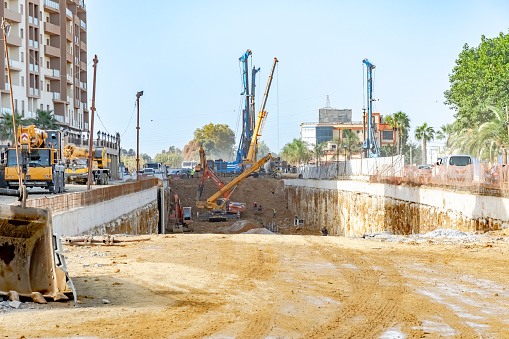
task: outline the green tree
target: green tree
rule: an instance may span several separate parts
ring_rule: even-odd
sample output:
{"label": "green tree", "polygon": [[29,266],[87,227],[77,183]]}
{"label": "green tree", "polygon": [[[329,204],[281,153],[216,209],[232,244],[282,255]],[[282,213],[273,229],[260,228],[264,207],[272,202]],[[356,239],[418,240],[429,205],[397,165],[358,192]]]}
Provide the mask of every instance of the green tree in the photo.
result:
{"label": "green tree", "polygon": [[298,165],[303,163],[307,163],[312,157],[311,151],[307,147],[306,143],[300,139],[293,138],[293,141],[284,145],[281,152],[281,158],[289,163],[294,165]]}
{"label": "green tree", "polygon": [[258,159],[260,159],[264,157],[269,153],[271,153],[269,148],[265,143],[264,141],[260,141],[262,142],[258,143],[256,157]]}
{"label": "green tree", "polygon": [[27,119],[27,123],[35,125],[38,128],[45,130],[55,130],[60,128],[60,126],[55,118],[52,110],[43,110],[37,109],[36,112],[36,118]]}
{"label": "green tree", "polygon": [[[14,143],[15,134],[13,127],[13,120],[12,115],[8,113],[4,113],[4,115],[0,119],[0,140],[6,140]],[[27,121],[23,119],[21,115],[16,112],[15,111],[16,127],[17,129],[21,125],[27,125]]]}
{"label": "green tree", "polygon": [[318,144],[313,147],[313,155],[315,159],[315,165],[319,166],[319,161],[322,156],[323,156],[323,152],[327,145],[327,142],[323,142],[319,144]]}
{"label": "green tree", "polygon": [[454,132],[452,124],[444,124],[446,125],[442,125],[438,131],[436,131],[436,138],[440,140],[444,140],[445,138],[445,144],[446,152],[448,152],[451,146],[451,138]]}
{"label": "green tree", "polygon": [[426,165],[427,153],[426,146],[428,141],[430,141],[434,139],[435,135],[435,131],[433,127],[427,125],[427,122],[422,125],[417,127],[415,131],[415,136],[417,140],[422,141],[423,145],[422,150],[422,163]]}
{"label": "green tree", "polygon": [[143,159],[145,163],[152,162],[152,158],[147,154],[145,153],[141,153],[140,155],[140,159]]}
{"label": "green tree", "polygon": [[449,105],[455,112],[455,120],[454,127],[455,131],[471,129],[475,123],[481,124],[496,119],[493,112],[488,108],[489,104],[499,109],[509,104],[509,88],[508,84],[509,74],[509,34],[500,33],[497,37],[491,39],[481,36],[481,43],[476,47],[470,47],[465,44],[449,77],[450,89],[445,91],[445,104]]}
{"label": "green tree", "polygon": [[347,159],[350,160],[352,156],[353,153],[361,152],[361,148],[360,141],[357,135],[354,131],[350,130],[343,130],[343,136],[341,140],[341,146],[344,150],[346,148],[347,155]]}
{"label": "green tree", "polygon": [[[235,136],[234,132],[230,129],[228,125],[222,124],[215,124],[211,123],[206,125],[201,128],[196,129],[194,133],[194,141],[209,140],[213,142],[214,146],[213,150],[209,150],[209,153],[212,153],[217,157],[220,157],[226,159],[231,159],[233,155],[232,153],[233,147],[235,143]],[[212,157],[212,154],[208,155]]]}

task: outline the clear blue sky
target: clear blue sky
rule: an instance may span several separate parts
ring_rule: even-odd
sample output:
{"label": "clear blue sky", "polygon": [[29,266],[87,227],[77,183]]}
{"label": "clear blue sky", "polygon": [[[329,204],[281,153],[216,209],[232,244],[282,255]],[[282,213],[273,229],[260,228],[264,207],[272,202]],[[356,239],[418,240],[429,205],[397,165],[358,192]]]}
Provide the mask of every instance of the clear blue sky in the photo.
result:
{"label": "clear blue sky", "polygon": [[[120,1],[86,0],[88,16],[88,58],[90,63],[96,53],[99,58],[96,103],[97,111],[105,127],[96,119],[96,129],[122,133],[122,147],[136,149],[136,113],[132,114],[137,90],[145,91],[140,104],[140,152],[153,155],[173,145],[181,148],[191,140],[195,129],[211,122],[227,124],[237,132],[241,85],[241,77],[238,58],[248,49],[253,50],[253,64],[260,68],[257,94],[263,94],[273,58],[279,58],[279,64],[266,107],[269,114],[262,138],[273,152],[299,135],[299,123],[317,121],[319,108],[323,107],[329,94],[332,107],[353,109],[353,120],[361,120],[364,93],[362,59],[367,58],[376,65],[374,91],[377,101],[374,110],[385,115],[401,110],[410,115],[412,128],[425,122],[435,127],[453,121],[453,112],[444,105],[443,91],[448,88],[448,76],[464,43],[474,46],[478,45],[482,34],[492,37],[502,32],[508,33],[509,2],[505,0],[411,1],[240,1]],[[92,88],[92,64],[89,64],[89,88]],[[89,90],[89,103],[93,92]]]}

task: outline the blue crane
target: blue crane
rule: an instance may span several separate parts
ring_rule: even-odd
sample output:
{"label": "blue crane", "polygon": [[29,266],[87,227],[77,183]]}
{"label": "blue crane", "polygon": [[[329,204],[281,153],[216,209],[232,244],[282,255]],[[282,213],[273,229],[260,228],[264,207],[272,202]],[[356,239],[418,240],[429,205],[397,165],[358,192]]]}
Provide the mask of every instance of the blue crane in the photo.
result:
{"label": "blue crane", "polygon": [[242,133],[240,138],[238,150],[237,149],[236,163],[241,164],[247,154],[252,134],[251,120],[250,107],[250,102],[249,79],[248,58],[253,53],[249,49],[238,59],[243,65],[243,72],[242,76],[243,82],[243,92],[240,94],[245,96],[245,106],[243,110]]}
{"label": "blue crane", "polygon": [[367,123],[368,131],[367,138],[364,142],[362,148],[367,150],[370,158],[380,157],[380,149],[377,140],[374,136],[373,116],[372,105],[373,99],[372,95],[373,91],[373,70],[376,66],[369,62],[367,58],[362,61],[367,66],[367,106],[368,112]]}

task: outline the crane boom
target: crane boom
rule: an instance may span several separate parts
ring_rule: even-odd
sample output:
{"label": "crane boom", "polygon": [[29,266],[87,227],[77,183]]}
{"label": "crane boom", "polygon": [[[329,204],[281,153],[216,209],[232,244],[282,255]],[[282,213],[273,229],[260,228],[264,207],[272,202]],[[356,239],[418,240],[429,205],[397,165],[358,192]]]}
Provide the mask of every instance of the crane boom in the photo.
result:
{"label": "crane boom", "polygon": [[255,161],[255,157],[259,138],[261,134],[265,120],[268,114],[265,110],[267,100],[272,81],[275,68],[278,62],[278,58],[274,58],[273,64],[271,70],[265,92],[262,101],[256,124],[253,133],[251,140],[250,147],[244,164],[253,164]]}
{"label": "crane boom", "polygon": [[245,106],[243,112],[243,118],[242,135],[239,142],[239,146],[237,152],[236,162],[241,163],[245,156],[247,149],[247,143],[250,137],[249,132],[250,110],[249,98],[250,94],[249,88],[248,61],[248,57],[253,54],[249,49],[238,59],[243,65],[243,92],[240,94],[245,96]]}
{"label": "crane boom", "polygon": [[221,209],[224,210],[226,203],[229,199],[224,198],[222,205],[217,205],[218,199],[226,192],[233,192],[234,188],[242,181],[271,159],[274,159],[269,152],[269,154],[261,159],[252,166],[230,182],[209,198],[207,199],[206,203],[197,200],[197,207],[201,208],[205,208],[212,210],[217,210]]}

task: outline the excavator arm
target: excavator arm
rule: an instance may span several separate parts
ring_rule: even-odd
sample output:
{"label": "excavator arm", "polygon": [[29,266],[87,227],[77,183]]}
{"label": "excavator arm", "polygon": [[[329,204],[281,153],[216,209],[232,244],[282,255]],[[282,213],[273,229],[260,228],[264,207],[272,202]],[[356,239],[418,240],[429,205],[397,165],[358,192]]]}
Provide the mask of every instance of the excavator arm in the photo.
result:
{"label": "excavator arm", "polygon": [[217,204],[218,199],[226,193],[229,193],[228,197],[237,185],[251,174],[257,170],[267,162],[270,160],[274,159],[269,152],[269,154],[261,159],[252,166],[230,182],[213,195],[204,203],[200,201],[197,202],[197,207],[202,208],[207,207],[205,208],[212,210],[225,210],[227,201],[228,201],[227,197],[223,198],[223,203],[220,205]]}

